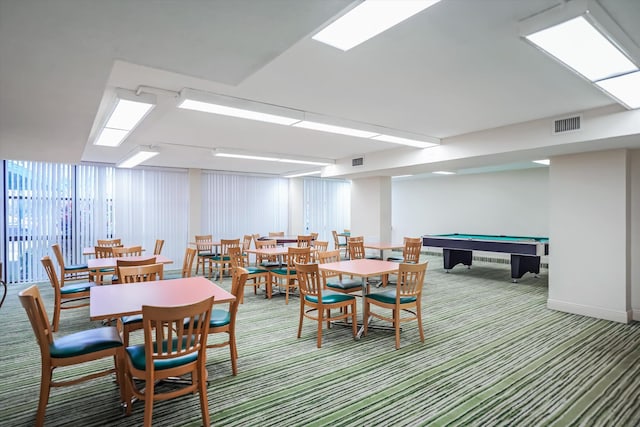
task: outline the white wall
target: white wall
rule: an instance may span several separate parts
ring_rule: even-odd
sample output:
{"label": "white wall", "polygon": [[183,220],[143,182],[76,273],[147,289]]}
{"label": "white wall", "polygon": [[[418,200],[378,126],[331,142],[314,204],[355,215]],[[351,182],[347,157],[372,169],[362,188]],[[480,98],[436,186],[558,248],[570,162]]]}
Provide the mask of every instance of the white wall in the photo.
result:
{"label": "white wall", "polygon": [[548,168],[535,168],[523,170],[482,174],[431,177],[419,180],[394,180],[392,195],[392,241],[401,241],[403,236],[420,236],[426,234],[458,233],[539,236],[549,236],[548,221],[548,195],[549,189]]}
{"label": "white wall", "polygon": [[550,173],[550,231],[551,239],[549,262],[549,291],[548,308],[626,323],[631,316],[630,306],[629,219],[629,153],[625,150],[610,151],[553,157]]}
{"label": "white wall", "polygon": [[352,181],[351,190],[351,236],[364,236],[365,241],[376,242],[389,242],[391,239],[391,181],[390,177],[376,177],[370,178],[356,179]]}

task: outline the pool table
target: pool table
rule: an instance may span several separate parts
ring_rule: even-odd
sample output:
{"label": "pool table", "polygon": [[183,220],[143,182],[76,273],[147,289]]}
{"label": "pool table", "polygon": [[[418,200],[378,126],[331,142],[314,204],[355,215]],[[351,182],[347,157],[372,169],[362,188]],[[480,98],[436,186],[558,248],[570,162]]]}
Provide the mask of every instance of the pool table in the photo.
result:
{"label": "pool table", "polygon": [[494,235],[461,234],[455,233],[453,234],[427,235],[423,236],[423,246],[443,248],[443,254],[444,268],[447,272],[460,263],[469,267],[472,263],[472,250],[492,252],[511,253],[511,277],[514,282],[528,272],[538,274],[540,270],[540,256],[548,255],[549,239],[545,237],[533,237]]}

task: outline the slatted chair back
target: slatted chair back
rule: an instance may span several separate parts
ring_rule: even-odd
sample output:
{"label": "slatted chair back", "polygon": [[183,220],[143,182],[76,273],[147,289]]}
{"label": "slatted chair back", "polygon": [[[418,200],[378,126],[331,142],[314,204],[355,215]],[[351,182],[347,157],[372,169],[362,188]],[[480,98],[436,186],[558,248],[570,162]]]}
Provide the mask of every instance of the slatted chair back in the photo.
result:
{"label": "slatted chair back", "polygon": [[295,247],[292,246],[288,247],[287,260],[287,268],[291,270],[295,270],[295,264],[297,263],[306,264],[311,262],[311,254],[310,247]]}
{"label": "slatted chair back", "polygon": [[160,255],[164,244],[164,240],[160,239],[157,239],[155,243],[154,250],[154,255]]}
{"label": "slatted chair back", "polygon": [[112,247],[111,249],[114,257],[125,257],[138,256],[142,256],[142,246],[137,246],[125,247],[119,246],[121,247]]}
{"label": "slatted chair back", "polygon": [[121,239],[98,239],[97,242],[96,246],[105,247],[109,247],[122,246],[122,244]]}
{"label": "slatted chair back", "polygon": [[118,275],[120,283],[133,283],[154,281],[163,279],[163,272],[164,266],[161,262],[154,264],[124,267],[119,267],[119,275]]}
{"label": "slatted chair back", "polygon": [[186,248],[183,263],[182,269],[181,273],[183,278],[191,277],[192,273],[193,263],[196,257],[197,253],[197,248]]}
{"label": "slatted chair back", "polygon": [[95,257],[98,258],[111,258],[114,256],[113,251],[113,247],[94,246],[95,252]]}
{"label": "slatted chair back", "polygon": [[366,256],[364,245],[364,241],[362,237],[348,237],[348,243],[349,255],[350,259],[364,259]]}
{"label": "slatted chair back", "polygon": [[[266,255],[256,254],[256,266],[259,266],[265,263],[269,263],[275,265],[277,262],[277,256],[272,256]],[[256,249],[274,248],[278,247],[276,240],[255,240]]]}
{"label": "slatted chair back", "polygon": [[213,243],[213,236],[210,234],[206,235],[196,235],[195,240],[197,255],[196,273],[197,275],[201,265],[202,267],[203,274],[205,274],[205,266],[206,262],[210,257],[214,255],[212,241]]}
{"label": "slatted chair back", "polygon": [[419,263],[420,254],[422,247],[422,238],[415,238],[405,237],[403,252],[403,263]]}
{"label": "slatted chair back", "polygon": [[399,265],[397,286],[396,287],[396,304],[400,305],[401,300],[410,297],[420,298],[422,294],[424,279],[428,262],[414,264],[408,263],[402,263]]}
{"label": "slatted chair back", "polygon": [[313,247],[318,253],[322,252],[326,252],[328,249],[329,242],[327,241],[322,241],[316,240],[313,245]]}
{"label": "slatted chair back", "polygon": [[300,247],[311,247],[313,239],[311,235],[298,235],[297,238],[297,246]]}
{"label": "slatted chair back", "polygon": [[129,267],[149,265],[156,264],[156,256],[152,256],[142,259],[135,259],[133,260],[124,258],[120,258],[116,260],[116,268],[115,273],[116,273],[112,279],[112,284],[122,283],[119,278],[120,278],[120,271],[121,267]]}
{"label": "slatted chair back", "polygon": [[276,232],[269,232],[268,235],[270,237],[282,237],[286,234],[285,233],[284,231],[280,231]]}

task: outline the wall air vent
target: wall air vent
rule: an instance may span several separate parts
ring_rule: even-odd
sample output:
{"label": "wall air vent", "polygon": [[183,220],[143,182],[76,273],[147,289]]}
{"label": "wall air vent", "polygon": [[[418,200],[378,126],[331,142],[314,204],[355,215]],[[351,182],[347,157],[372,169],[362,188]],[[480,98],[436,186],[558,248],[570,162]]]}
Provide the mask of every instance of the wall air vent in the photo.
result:
{"label": "wall air vent", "polygon": [[581,130],[581,117],[579,114],[578,116],[566,117],[567,118],[558,119],[554,120],[553,125],[553,134],[557,134],[569,132],[573,132]]}
{"label": "wall air vent", "polygon": [[352,166],[362,166],[363,164],[363,157],[359,157],[361,158],[356,158],[352,159]]}

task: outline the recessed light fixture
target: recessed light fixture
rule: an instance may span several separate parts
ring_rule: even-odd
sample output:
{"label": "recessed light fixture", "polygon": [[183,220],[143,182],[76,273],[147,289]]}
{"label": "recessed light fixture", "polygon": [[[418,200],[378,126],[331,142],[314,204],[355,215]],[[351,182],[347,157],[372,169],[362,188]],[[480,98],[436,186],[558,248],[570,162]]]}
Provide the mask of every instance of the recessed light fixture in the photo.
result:
{"label": "recessed light fixture", "polygon": [[433,174],[444,175],[451,175],[455,174],[455,172],[447,171],[434,171]]}
{"label": "recessed light fixture", "polygon": [[117,163],[116,167],[121,168],[132,168],[142,163],[159,154],[158,150],[152,147],[148,146],[137,146],[134,150],[127,155],[127,157],[118,163]]}
{"label": "recessed light fixture", "polygon": [[95,145],[113,147],[119,146],[126,138],[154,107],[156,103],[155,95],[144,93],[140,94],[122,89],[116,89],[115,96],[104,125],[103,125],[93,143]]}
{"label": "recessed light fixture", "polygon": [[357,137],[364,138],[370,138],[379,135],[375,133],[346,127],[330,125],[311,121],[301,121],[292,125],[295,127],[298,127],[332,133],[340,134]]}
{"label": "recessed light fixture", "polygon": [[329,45],[344,51],[348,50],[381,33],[438,2],[441,0],[368,0],[361,3],[336,20],[312,37],[313,39]]}
{"label": "recessed light fixture", "polygon": [[237,158],[241,159],[265,161],[288,163],[321,166],[327,166],[335,162],[325,160],[289,157],[276,156],[272,154],[265,154],[238,152],[226,149],[214,149],[212,152],[214,156],[218,157]]}
{"label": "recessed light fixture", "polygon": [[548,166],[550,165],[550,160],[548,159],[543,159],[539,160],[534,160],[533,163],[535,163]]}
{"label": "recessed light fixture", "polygon": [[395,179],[408,177],[414,176],[410,174],[406,174],[404,175],[392,176],[392,179]]}
{"label": "recessed light fixture", "polygon": [[638,67],[630,58],[629,52],[625,51],[624,46],[634,49],[636,45],[607,13],[595,1],[569,1],[561,7],[555,7],[536,15],[521,22],[521,34],[526,40],[599,88],[604,92],[629,109],[640,108],[640,72]]}
{"label": "recessed light fixture", "polygon": [[307,176],[313,175],[317,175],[321,174],[321,171],[320,170],[316,170],[318,171],[314,171],[301,173],[292,174],[283,176],[285,178],[293,178]]}
{"label": "recessed light fixture", "polygon": [[426,148],[434,146],[439,144],[412,139],[397,137],[389,135],[382,134],[373,137],[372,139],[387,142],[393,143],[410,146],[418,148]]}

